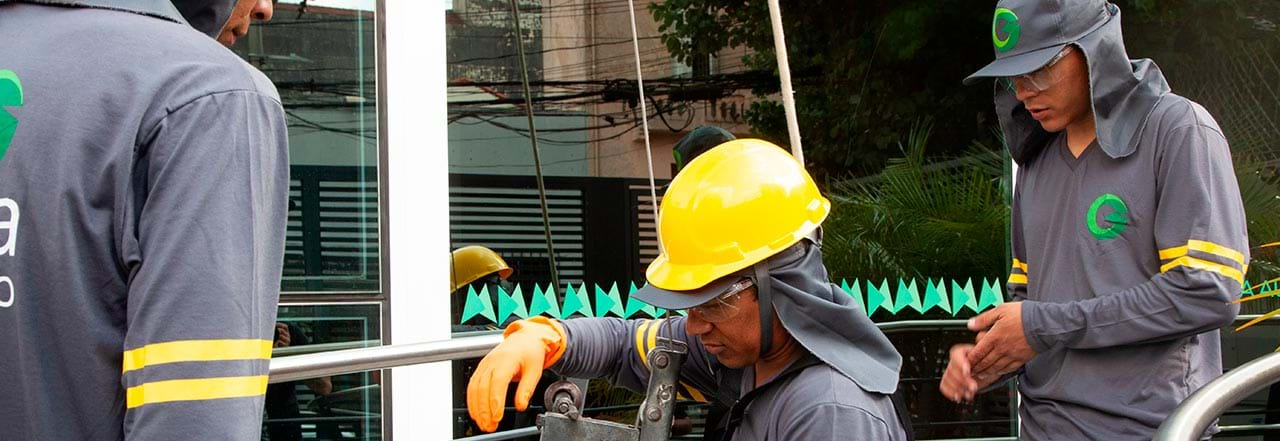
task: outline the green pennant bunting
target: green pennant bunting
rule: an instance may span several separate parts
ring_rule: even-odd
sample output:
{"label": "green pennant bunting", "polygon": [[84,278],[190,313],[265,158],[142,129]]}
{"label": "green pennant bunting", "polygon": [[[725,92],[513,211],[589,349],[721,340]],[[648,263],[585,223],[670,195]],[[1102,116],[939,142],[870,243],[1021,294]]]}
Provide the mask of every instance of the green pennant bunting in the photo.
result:
{"label": "green pennant bunting", "polygon": [[622,318],[628,319],[638,312],[642,312],[646,313],[653,318],[657,318],[658,316],[653,307],[635,298],[633,295],[638,289],[634,282],[632,282],[628,293],[627,306]]}
{"label": "green pennant bunting", "polygon": [[968,308],[976,312],[976,300],[974,296],[972,285],[972,280],[966,280],[966,284],[962,287],[957,280],[952,280],[951,287],[952,312],[953,316],[960,313],[961,308]]}
{"label": "green pennant bunting", "polygon": [[1006,300],[1006,296],[1004,287],[1008,284],[1002,284],[999,278],[993,278],[991,284],[991,289],[994,294],[994,300],[991,306],[998,306],[1004,304]]}
{"label": "green pennant bunting", "polygon": [[492,303],[486,285],[480,293],[475,292],[474,286],[469,286],[460,323],[464,323],[477,315],[484,317],[497,324],[497,322]]}
{"label": "green pennant bunting", "polygon": [[903,279],[900,279],[897,287],[896,300],[893,312],[897,313],[906,307],[910,307],[918,312],[922,312],[921,302],[917,285],[915,280],[911,279],[909,285],[905,283]]}
{"label": "green pennant bunting", "polygon": [[589,300],[583,286],[576,290],[572,285],[567,285],[566,296],[561,311],[561,318],[566,319],[571,318],[573,314],[579,314],[588,317],[595,317],[591,310]]}
{"label": "green pennant bunting", "polygon": [[848,285],[848,281],[842,278],[841,285],[841,290],[851,297],[859,307],[862,312],[867,313],[867,309],[864,302],[859,284],[859,280],[855,278],[852,286]]}
{"label": "green pennant bunting", "polygon": [[596,293],[596,317],[604,317],[611,312],[616,317],[622,317],[624,312],[617,286],[615,282],[607,292],[598,285],[595,285]]}
{"label": "green pennant bunting", "polygon": [[527,318],[529,314],[526,308],[523,294],[520,285],[516,285],[512,293],[507,293],[502,287],[498,287],[499,296],[498,315],[499,319],[497,323],[501,324],[506,322],[508,318],[513,315],[521,319]]}
{"label": "green pennant bunting", "polygon": [[983,278],[981,282],[979,299],[977,305],[976,311],[980,313],[993,306],[998,296],[992,288],[992,283],[985,278]]}
{"label": "green pennant bunting", "polygon": [[887,311],[893,312],[894,306],[894,293],[890,289],[886,278],[882,282],[878,288],[882,295],[881,297],[880,308]]}
{"label": "green pennant bunting", "polygon": [[[631,296],[640,289],[635,282],[627,282],[625,299],[615,282],[606,289],[599,284],[593,285],[594,293],[584,283],[576,287],[567,284],[562,303],[552,286],[534,285],[532,297],[525,299],[520,284],[510,293],[497,286],[483,286],[478,293],[474,287],[468,287],[462,317],[462,323],[480,316],[499,325],[514,316],[521,319],[542,315],[566,320],[576,314],[584,317],[661,318],[669,312],[645,303]],[[896,315],[908,308],[923,315],[937,307],[955,316],[966,308],[978,314],[1008,301],[1001,278],[982,278],[976,288],[973,279],[961,280],[924,279],[923,296],[918,281],[914,279],[899,279],[895,290],[890,288],[889,279],[883,279],[878,286],[867,280],[864,293],[861,279],[840,279],[839,289],[852,298],[863,312],[869,316],[882,309]],[[1242,288],[1242,296],[1268,293],[1274,290],[1280,296],[1280,282],[1252,285],[1247,282]],[[497,295],[491,297],[489,289],[497,289]],[[685,310],[676,310],[677,315],[687,315]]]}
{"label": "green pennant bunting", "polygon": [[888,299],[885,292],[887,291],[887,281],[882,283],[882,288],[878,288],[869,280],[866,289],[867,314],[870,316],[874,314]]}
{"label": "green pennant bunting", "polygon": [[535,283],[534,293],[530,303],[529,312],[529,317],[546,314],[555,319],[560,319],[560,312],[552,285],[548,285],[548,289],[544,291],[541,286]]}
{"label": "green pennant bunting", "polygon": [[936,306],[949,313],[951,312],[951,306],[946,293],[945,282],[942,278],[936,284],[926,278],[926,284],[925,293],[923,301],[922,312],[927,312]]}

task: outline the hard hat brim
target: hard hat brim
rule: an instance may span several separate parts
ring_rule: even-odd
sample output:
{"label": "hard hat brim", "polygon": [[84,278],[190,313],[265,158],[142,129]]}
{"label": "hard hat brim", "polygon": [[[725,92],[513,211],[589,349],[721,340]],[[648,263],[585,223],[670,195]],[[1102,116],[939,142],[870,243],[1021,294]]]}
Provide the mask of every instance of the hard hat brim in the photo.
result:
{"label": "hard hat brim", "polygon": [[737,272],[717,279],[697,289],[685,291],[677,291],[662,289],[652,284],[648,284],[631,294],[632,297],[645,303],[662,309],[677,310],[691,308],[707,302],[726,292],[731,286],[742,278],[746,276],[744,273]]}

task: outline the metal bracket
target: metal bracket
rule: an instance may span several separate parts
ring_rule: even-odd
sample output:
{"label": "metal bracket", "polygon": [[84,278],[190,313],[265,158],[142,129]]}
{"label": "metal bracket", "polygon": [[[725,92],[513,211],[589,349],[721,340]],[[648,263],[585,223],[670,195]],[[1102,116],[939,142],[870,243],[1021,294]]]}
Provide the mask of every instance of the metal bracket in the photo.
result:
{"label": "metal bracket", "polygon": [[687,354],[687,345],[682,342],[665,339],[648,354],[651,370],[646,397],[638,412],[636,426],[630,426],[581,416],[585,399],[580,387],[567,381],[560,381],[550,386],[544,395],[547,412],[538,417],[537,424],[541,432],[541,440],[644,441],[667,441],[670,437],[679,371]]}

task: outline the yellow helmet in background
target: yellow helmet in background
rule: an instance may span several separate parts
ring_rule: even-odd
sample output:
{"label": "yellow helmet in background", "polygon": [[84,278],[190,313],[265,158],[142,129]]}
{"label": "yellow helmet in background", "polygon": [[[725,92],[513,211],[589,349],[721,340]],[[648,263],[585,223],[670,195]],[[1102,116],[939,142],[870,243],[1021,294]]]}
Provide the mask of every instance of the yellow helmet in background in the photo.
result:
{"label": "yellow helmet in background", "polygon": [[830,212],[830,202],[820,194],[814,182],[802,165],[786,151],[769,142],[755,139],[741,139],[722,144],[693,159],[671,182],[662,200],[658,223],[662,252],[649,266],[646,275],[650,286],[636,293],[646,303],[669,309],[691,307],[718,293],[700,290],[712,282],[749,267],[799,242],[819,227]]}
{"label": "yellow helmet in background", "polygon": [[500,278],[505,280],[512,274],[513,270],[497,253],[483,246],[474,245],[460,248],[452,252],[451,292],[456,291],[460,288],[491,274],[497,272]]}

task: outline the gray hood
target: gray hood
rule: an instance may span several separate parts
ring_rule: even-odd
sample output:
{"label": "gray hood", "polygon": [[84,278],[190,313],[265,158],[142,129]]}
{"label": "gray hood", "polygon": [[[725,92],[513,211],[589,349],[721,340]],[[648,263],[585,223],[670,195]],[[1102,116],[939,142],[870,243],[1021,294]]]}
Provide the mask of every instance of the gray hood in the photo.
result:
{"label": "gray hood", "polygon": [[171,0],[177,9],[192,27],[215,39],[228,21],[237,1],[233,0]]}
{"label": "gray hood", "polygon": [[892,394],[897,388],[902,358],[887,338],[866,315],[852,298],[829,281],[820,248],[805,239],[799,244],[763,262],[768,268],[772,305],[784,328],[811,353],[869,392]]}
{"label": "gray hood", "polygon": [[0,0],[0,3],[19,2],[74,7],[97,8],[131,12],[189,25],[210,37],[216,38],[222,28],[227,23],[237,0],[63,0]]}
{"label": "gray hood", "polygon": [[[1125,49],[1121,29],[1121,14],[1118,6],[1098,0],[1032,0],[1039,7],[1047,3],[1057,3],[1062,11],[1075,11],[1098,8],[1103,14],[1062,14],[1061,20],[1082,19],[1096,19],[1097,23],[1082,23],[1089,31],[1079,36],[1058,34],[1059,40],[1051,38],[1039,45],[1051,55],[1067,44],[1076,46],[1087,59],[1092,109],[1095,119],[1098,144],[1109,157],[1118,158],[1130,155],[1136,150],[1139,136],[1156,104],[1171,90],[1156,64],[1148,59],[1130,60]],[[994,93],[995,109],[1011,155],[1020,165],[1032,159],[1044,148],[1051,137],[1016,98],[1016,92],[996,82]],[[1004,0],[998,6],[1017,12],[1031,7],[1026,0]],[[1001,75],[988,74],[988,67],[968,79],[1024,74],[1039,68],[1042,64],[1024,72],[1005,72]],[[1034,31],[1030,19],[1023,18],[1029,23],[1022,28],[1024,41]],[[1026,11],[1019,15],[1031,15],[1034,11]],[[1069,26],[1059,21],[1059,26],[1065,28]]]}

